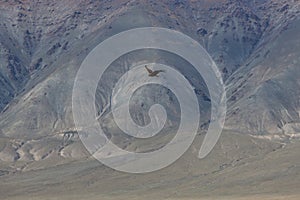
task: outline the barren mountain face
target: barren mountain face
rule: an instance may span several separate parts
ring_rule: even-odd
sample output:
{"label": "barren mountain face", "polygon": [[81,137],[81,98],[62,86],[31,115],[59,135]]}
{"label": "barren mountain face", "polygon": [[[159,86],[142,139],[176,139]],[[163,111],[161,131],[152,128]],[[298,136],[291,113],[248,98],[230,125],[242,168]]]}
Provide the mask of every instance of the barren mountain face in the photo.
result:
{"label": "barren mountain face", "polygon": [[[299,174],[299,156],[292,154],[293,162],[291,166],[279,165],[275,158],[282,159],[291,151],[299,151],[300,117],[300,0],[186,0],[163,1],[149,0],[107,0],[95,1],[77,0],[71,1],[7,0],[0,2],[0,164],[0,173],[11,185],[0,185],[0,195],[19,179],[30,180],[37,169],[44,170],[51,166],[68,163],[68,168],[71,161],[90,157],[78,138],[72,115],[72,92],[74,80],[81,63],[90,51],[102,41],[122,31],[140,27],[163,27],[179,31],[198,41],[209,53],[221,71],[227,94],[227,115],[224,129],[225,135],[224,143],[219,144],[214,154],[220,161],[204,161],[204,169],[200,170],[202,162],[197,162],[188,170],[189,176],[180,171],[179,177],[169,180],[172,184],[161,183],[167,194],[175,194],[169,189],[173,187],[188,193],[202,193],[192,187],[182,185],[185,176],[189,185],[211,183],[215,189],[224,188],[220,193],[231,194],[229,188],[232,183],[237,191],[241,177],[235,177],[233,173],[223,174],[223,178],[234,177],[223,184],[212,180],[211,175],[233,166],[238,166],[240,171],[246,171],[245,177],[250,177],[251,168],[263,169],[262,160],[266,159],[266,166],[278,165],[274,172],[269,172],[263,180],[254,178],[249,181],[249,190],[258,182],[265,186],[260,192],[271,193],[277,182],[267,184],[267,179],[276,177],[275,173],[284,169],[289,170],[287,176],[293,176],[292,172]],[[107,77],[100,81],[96,96],[99,118],[112,141],[129,150],[144,151],[159,148],[173,137],[172,129],[178,120],[178,103],[172,93],[165,88],[150,88],[137,92],[131,103],[132,116],[135,122],[142,126],[150,122],[147,113],[150,105],[162,102],[172,117],[166,123],[166,132],[157,137],[160,141],[156,143],[145,143],[127,138],[124,143],[117,136],[121,133],[112,119],[110,107],[111,91],[118,78],[134,65],[150,62],[158,62],[172,65],[190,79],[197,96],[201,112],[200,133],[204,132],[210,119],[210,95],[201,76],[192,79],[194,73],[187,62],[165,52],[149,50],[131,53],[115,61],[106,73]],[[109,169],[98,169],[93,161],[89,161],[88,169],[92,169],[88,175],[82,175],[83,166],[81,162],[78,168],[72,168],[66,180],[52,179],[50,184],[69,182],[72,173],[76,174],[75,179],[85,185],[85,178],[91,181],[91,191],[95,191],[97,186],[103,186],[102,191],[114,196],[113,191],[93,178],[93,173],[100,173],[103,180],[112,181],[102,172]],[[193,163],[188,156],[179,161],[182,165],[170,168],[174,171],[190,167]],[[142,186],[142,179],[137,178],[137,183],[124,188],[131,195],[135,194],[133,188],[139,184],[139,191],[146,191],[147,186]],[[166,198],[160,196],[159,186],[150,178],[155,197]],[[21,196],[21,190],[8,192],[7,198],[11,195]],[[124,182],[125,178],[113,171],[108,172]],[[286,188],[296,191],[292,185],[299,183],[288,181]],[[241,153],[236,153],[241,145],[247,149]],[[68,191],[80,188],[72,183]],[[54,186],[48,192],[59,191],[58,187]],[[196,180],[197,176],[205,179],[201,183]],[[23,190],[39,187],[35,184]],[[258,177],[265,171],[261,171],[253,176]],[[239,140],[228,133],[236,133]],[[37,179],[37,183],[43,182],[42,177]],[[46,171],[45,175],[58,172]],[[10,174],[18,174],[14,177],[9,179]],[[216,164],[216,170],[210,167]],[[236,144],[231,144],[232,137]],[[68,170],[57,167],[64,172]],[[127,179],[133,181],[134,176]],[[281,150],[287,145],[287,149]]]}

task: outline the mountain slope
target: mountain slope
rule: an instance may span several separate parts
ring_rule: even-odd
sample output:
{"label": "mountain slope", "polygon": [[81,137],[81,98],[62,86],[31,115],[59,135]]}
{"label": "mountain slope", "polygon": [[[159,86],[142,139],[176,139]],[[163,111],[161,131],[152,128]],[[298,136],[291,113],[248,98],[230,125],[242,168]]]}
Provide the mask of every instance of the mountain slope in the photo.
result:
{"label": "mountain slope", "polygon": [[[298,155],[300,127],[300,54],[300,1],[262,0],[186,0],[163,1],[147,0],[119,0],[87,1],[83,0],[50,2],[34,0],[27,1],[0,1],[0,180],[0,194],[3,199],[62,198],[107,199],[200,198],[218,198],[239,199],[243,197],[250,199],[264,198],[268,199],[282,198],[299,199],[299,168],[300,164]],[[163,103],[172,117],[167,122],[166,130],[149,140],[143,141],[133,139],[124,135],[116,126],[112,119],[109,104],[113,87],[117,79],[134,65],[139,65],[149,62],[158,62],[172,66],[180,71],[191,83],[195,89],[201,111],[201,127],[193,145],[179,160],[167,168],[153,174],[137,175],[124,174],[111,170],[92,159],[80,141],[73,121],[72,110],[72,92],[74,79],[81,62],[97,44],[115,34],[128,29],[147,26],[164,27],[180,31],[199,41],[212,57],[222,73],[227,92],[227,116],[224,131],[217,145],[208,157],[201,160],[197,159],[197,154],[210,118],[210,97],[203,79],[199,76],[192,78],[196,73],[186,61],[166,52],[147,50],[130,53],[116,60],[107,72],[106,77],[101,80],[96,96],[98,100],[96,104],[102,124],[111,140],[125,149],[142,152],[157,149],[169,142],[178,126],[180,110],[173,94],[165,88],[154,87],[144,88],[136,92],[131,100],[132,118],[137,124],[144,125],[149,123],[148,108],[155,103]],[[140,78],[133,75],[132,80]]]}
{"label": "mountain slope", "polygon": [[[73,82],[80,64],[87,54],[101,41],[121,31],[136,27],[159,26],[179,30],[200,42],[212,56],[222,73],[226,84],[228,103],[228,114],[225,128],[236,132],[277,138],[292,139],[299,134],[299,114],[300,110],[299,93],[299,30],[299,1],[244,1],[218,0],[212,1],[203,0],[197,1],[76,1],[71,5],[63,1],[52,3],[32,1],[1,2],[0,46],[1,44],[0,87],[1,94],[0,101],[0,136],[2,141],[0,159],[8,162],[17,160],[32,161],[55,157],[81,158],[87,156],[82,146],[77,150],[73,149],[81,145],[77,138],[72,115],[71,102]],[[209,94],[201,78],[194,83],[204,117],[200,123],[204,128],[209,119]],[[129,64],[143,58],[143,54],[115,63],[118,67],[115,74],[119,75],[130,68]],[[99,110],[104,109],[110,97],[108,90],[98,94],[101,98]],[[163,60],[164,53],[155,53],[151,56],[152,61]],[[114,83],[109,79],[104,85],[106,90]],[[168,97],[166,90],[156,94]],[[146,117],[139,120],[142,124],[148,121]],[[180,62],[183,68],[187,66],[184,62]],[[152,103],[149,93],[148,104]],[[142,94],[147,97],[147,91]],[[140,109],[138,104],[135,109]],[[169,108],[176,110],[174,106]]]}
{"label": "mountain slope", "polygon": [[[88,3],[79,1],[75,5],[41,4],[33,2],[2,4],[2,17],[6,21],[2,25],[2,38],[8,38],[12,35],[11,39],[17,48],[6,44],[4,39],[2,45],[7,49],[2,55],[6,56],[2,65],[2,86],[3,93],[1,102],[2,110],[7,103],[17,104],[19,98],[27,98],[27,103],[18,105],[7,112],[14,113],[25,112],[22,121],[33,111],[23,111],[33,106],[32,99],[37,98],[34,106],[44,111],[49,109],[51,121],[69,119],[70,123],[59,126],[67,128],[71,126],[71,111],[62,111],[62,109],[68,110],[68,105],[61,106],[68,101],[70,95],[63,95],[55,100],[50,99],[54,97],[42,97],[52,93],[50,88],[55,91],[59,85],[63,85],[62,91],[56,94],[63,94],[72,87],[72,77],[84,56],[96,43],[113,34],[132,27],[155,25],[177,29],[199,40],[210,53],[222,72],[228,86],[228,96],[230,108],[229,117],[240,107],[230,105],[242,101],[244,96],[250,96],[244,92],[253,93],[260,92],[256,95],[260,97],[266,102],[266,95],[263,89],[258,90],[256,85],[252,85],[243,90],[239,87],[246,87],[241,83],[254,81],[258,84],[261,75],[269,65],[274,69],[268,76],[269,83],[278,70],[285,72],[286,66],[291,65],[297,66],[297,55],[291,55],[287,51],[270,53],[274,50],[280,48],[288,48],[289,43],[295,47],[289,49],[292,53],[296,54],[298,42],[294,35],[297,35],[299,22],[297,20],[299,3],[289,3],[267,1],[249,5],[247,2],[237,1],[163,2],[155,3],[148,1],[137,3],[124,2],[124,6],[111,5],[107,2],[92,2]],[[284,114],[277,110],[276,115],[277,119],[261,119],[257,121],[271,127],[259,129],[257,124],[249,132],[257,133],[268,132],[277,133],[282,132],[286,119],[279,123]],[[14,134],[19,131],[14,124],[13,120],[4,118],[2,122],[5,132]],[[252,126],[254,122],[249,121],[237,114],[237,118],[241,118],[236,128],[242,131],[246,127]],[[43,125],[38,126],[36,122],[25,122],[19,125],[21,129],[25,129],[33,123],[34,129],[43,130]],[[278,55],[294,57],[284,63],[274,62]],[[46,127],[47,131],[56,126],[41,116],[35,115],[42,124],[44,120],[52,126]],[[230,126],[237,125],[236,118],[232,116]],[[265,109],[259,109],[267,112],[270,108],[266,105],[259,103]],[[292,114],[291,118],[297,122],[299,116]],[[52,77],[56,80],[50,83],[49,89],[45,89]],[[74,65],[73,69],[66,68],[67,63]],[[293,112],[297,112],[299,105],[294,105]],[[247,112],[252,108],[248,107],[242,112]],[[248,106],[250,102],[244,102],[243,106]],[[155,14],[158,12],[163,13],[160,17]],[[87,11],[83,11],[89,7],[94,7]],[[95,15],[100,12],[103,17]],[[14,128],[13,132],[6,130]],[[46,10],[39,9],[46,6]],[[62,75],[66,78],[57,78]],[[46,13],[52,13],[53,17]],[[289,41],[280,42],[286,39]],[[139,16],[137,21],[135,16]],[[278,41],[278,46],[274,45]]]}

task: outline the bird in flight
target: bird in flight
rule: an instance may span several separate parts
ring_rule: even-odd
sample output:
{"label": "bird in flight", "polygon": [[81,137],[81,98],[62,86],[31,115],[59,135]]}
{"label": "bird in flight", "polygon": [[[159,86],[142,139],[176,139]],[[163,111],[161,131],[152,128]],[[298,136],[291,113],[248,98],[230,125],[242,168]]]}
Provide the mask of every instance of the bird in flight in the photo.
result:
{"label": "bird in flight", "polygon": [[149,74],[148,75],[148,76],[153,77],[158,77],[158,74],[162,72],[165,72],[165,70],[154,70],[154,71],[148,68],[146,64],[145,67]]}

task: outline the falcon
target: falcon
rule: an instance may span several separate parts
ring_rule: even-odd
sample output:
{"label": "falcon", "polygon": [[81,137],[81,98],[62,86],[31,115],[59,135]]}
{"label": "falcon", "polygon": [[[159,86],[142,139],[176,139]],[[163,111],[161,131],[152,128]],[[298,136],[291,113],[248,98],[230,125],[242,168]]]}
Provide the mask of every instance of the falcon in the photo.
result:
{"label": "falcon", "polygon": [[158,74],[162,72],[165,72],[165,70],[154,70],[154,71],[148,68],[146,64],[145,67],[148,73],[149,73],[148,76],[153,77],[158,77]]}

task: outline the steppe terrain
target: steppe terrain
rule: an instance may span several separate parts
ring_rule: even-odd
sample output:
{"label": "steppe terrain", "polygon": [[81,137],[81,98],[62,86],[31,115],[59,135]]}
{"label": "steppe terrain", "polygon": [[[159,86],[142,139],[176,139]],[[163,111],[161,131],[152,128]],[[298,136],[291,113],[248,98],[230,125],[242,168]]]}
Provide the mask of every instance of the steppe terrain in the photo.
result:
{"label": "steppe terrain", "polygon": [[[230,200],[267,199],[300,199],[300,139],[300,0],[194,0],[180,1],[131,0],[71,1],[8,0],[0,2],[0,200],[23,199],[172,199],[226,199]],[[194,143],[182,157],[170,166],[157,172],[135,175],[118,172],[106,167],[91,157],[80,141],[74,124],[72,112],[72,91],[74,79],[82,61],[97,44],[115,34],[128,29],[148,26],[157,26],[181,31],[199,42],[210,54],[219,68],[226,86],[227,96],[227,117],[223,133],[215,148],[206,158],[199,160],[197,156],[210,119],[210,99],[207,87],[200,76],[192,79],[194,72],[187,62],[162,51],[142,51],[129,54],[113,63],[105,78],[100,81],[96,105],[100,115],[99,119],[112,141],[125,149],[141,151],[146,149],[155,150],[168,142],[174,133],[172,125],[178,123],[178,105],[168,90],[160,89],[153,93],[146,89],[133,98],[132,108],[135,112],[133,119],[140,125],[148,124],[147,108],[153,104],[156,96],[165,104],[172,116],[167,122],[169,129],[152,139],[145,141],[127,140],[123,143],[121,134],[112,121],[109,105],[112,87],[118,77],[136,64],[158,61],[175,67],[190,79],[197,95],[201,112],[201,122],[199,132]],[[139,104],[142,97],[145,107]]]}

